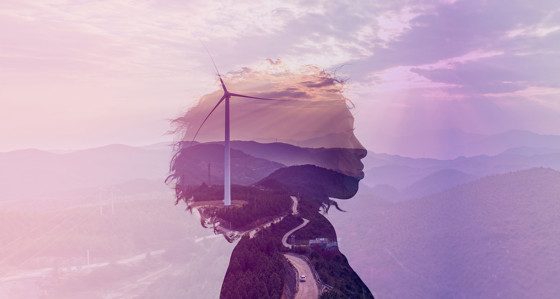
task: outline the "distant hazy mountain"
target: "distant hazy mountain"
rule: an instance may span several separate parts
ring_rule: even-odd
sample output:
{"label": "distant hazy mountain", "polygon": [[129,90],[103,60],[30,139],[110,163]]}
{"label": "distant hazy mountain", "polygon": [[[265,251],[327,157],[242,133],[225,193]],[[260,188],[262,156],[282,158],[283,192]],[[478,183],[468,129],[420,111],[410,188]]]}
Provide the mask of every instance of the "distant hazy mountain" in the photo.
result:
{"label": "distant hazy mountain", "polygon": [[417,198],[422,197],[442,191],[477,179],[477,177],[454,169],[444,169],[431,174],[405,188],[402,192],[405,198]]}
{"label": "distant hazy mountain", "polygon": [[529,156],[542,155],[559,153],[560,149],[556,148],[557,149],[551,148],[540,148],[524,146],[522,147],[512,148],[505,151],[501,154],[505,154],[520,155]]}
{"label": "distant hazy mountain", "polygon": [[535,168],[516,172],[492,176],[459,186],[430,197],[393,204],[368,196],[360,196],[340,204],[348,213],[333,213],[330,217],[341,239],[339,245],[360,275],[380,298],[555,298],[560,292],[560,243],[557,238],[560,227],[560,172],[551,169]]}
{"label": "distant hazy mountain", "polygon": [[[177,169],[178,175],[183,176],[186,184],[200,184],[204,182],[207,184],[223,184],[224,176],[224,145],[210,143],[208,144],[200,144],[182,149],[181,155],[177,158],[175,166]],[[257,182],[270,174],[277,169],[285,166],[276,162],[269,161],[265,159],[254,157],[236,149],[231,149],[231,163],[232,183],[235,184],[249,185]]]}
{"label": "distant hazy mountain", "polygon": [[[40,196],[76,196],[86,194],[98,193],[110,187],[115,187],[121,193],[134,194],[138,190],[161,190],[166,188],[163,182],[168,175],[173,148],[169,143],[160,143],[141,147],[136,147],[121,145],[113,145],[69,152],[52,152],[29,149],[4,153],[0,153],[0,200],[15,200]],[[234,141],[232,145],[232,182],[236,184],[253,184],[279,168],[286,166],[311,164],[349,174],[353,174],[361,169],[361,165],[346,162],[354,160],[347,157],[366,154],[353,149],[302,148],[288,144],[278,143],[261,144],[256,142]],[[223,145],[218,143],[202,144],[194,143],[194,145],[185,149],[186,154],[182,166],[183,173],[188,183],[199,184],[203,182],[215,184],[223,181]]]}
{"label": "distant hazy mountain", "polygon": [[369,149],[378,152],[389,153],[411,157],[426,157],[444,159],[451,159],[462,156],[469,157],[479,155],[496,155],[511,148],[524,147],[532,147],[541,148],[560,149],[560,136],[554,135],[543,135],[521,130],[514,130],[498,134],[490,135],[467,133],[457,129],[451,129],[449,130],[422,132],[409,135],[378,138],[383,141]]}
{"label": "distant hazy mountain", "polygon": [[326,147],[330,145],[336,146],[337,145],[348,145],[349,141],[348,140],[349,137],[347,132],[341,133],[332,133],[317,137],[299,141],[295,141],[298,146],[313,148],[317,148]]}
{"label": "distant hazy mountain", "polygon": [[481,177],[536,167],[548,167],[553,169],[560,170],[560,150],[546,149],[535,149],[526,147],[508,150],[498,155],[488,156],[461,157],[450,160],[444,160],[420,158],[416,159],[392,155],[371,153],[366,157],[366,171],[363,183],[377,190],[376,195],[391,201],[396,201],[404,199],[423,196],[435,193],[469,181],[477,177]]}
{"label": "distant hazy mountain", "polygon": [[271,184],[280,183],[288,187],[292,190],[299,192],[303,195],[324,198],[331,197],[345,199],[352,197],[357,192],[358,186],[358,180],[354,178],[335,171],[312,165],[299,165],[282,168],[277,170],[258,183],[259,185],[268,186]]}
{"label": "distant hazy mountain", "polygon": [[260,143],[249,141],[232,141],[232,148],[240,150],[250,155],[276,162],[289,166],[310,164],[344,173],[348,175],[357,176],[356,169],[362,167],[351,161],[359,161],[355,156],[362,156],[366,154],[365,150],[346,148],[312,148],[300,147],[283,143]]}
{"label": "distant hazy mountain", "polygon": [[122,145],[111,145],[103,147],[76,151],[64,154],[59,154],[36,150],[23,150],[4,153],[0,153],[0,199],[5,200],[12,200],[40,196],[48,196],[66,194],[75,194],[74,191],[86,189],[90,192],[96,188],[104,188],[138,179],[155,180],[163,181],[167,173],[171,153],[169,149],[150,150]]}
{"label": "distant hazy mountain", "polygon": [[311,159],[316,159],[311,157],[311,155],[308,150],[294,145],[283,143],[262,143],[251,141],[231,141],[231,147],[244,152],[255,157],[261,158],[280,163],[288,166],[305,164]]}
{"label": "distant hazy mountain", "polygon": [[437,168],[427,167],[411,167],[404,164],[391,162],[386,165],[375,167],[366,171],[365,174],[364,183],[372,187],[379,185],[389,185],[399,189],[405,188],[405,187],[410,185],[426,176],[430,175]]}
{"label": "distant hazy mountain", "polygon": [[[141,147],[134,147],[122,145],[114,145],[65,153],[55,153],[30,149],[4,153],[0,153],[0,200],[5,200],[65,194],[75,196],[86,192],[90,194],[96,190],[119,185],[122,192],[130,192],[136,188],[147,190],[149,185],[160,191],[166,187],[162,182],[168,174],[173,149],[167,142]],[[447,178],[438,171],[449,170],[479,177],[534,167],[549,167],[560,171],[560,151],[549,145],[538,148],[538,145],[513,148],[493,156],[460,157],[450,160],[443,160],[423,158],[411,158],[395,155],[370,153],[363,159],[366,174],[362,183],[372,188],[376,194],[389,200],[396,200],[395,194],[400,195],[399,200],[441,191],[469,180]],[[232,141],[234,183],[251,184],[265,177],[280,167],[310,164],[352,175],[361,167],[356,156],[361,156],[360,150],[335,148],[304,148],[282,143],[262,143],[243,141]],[[223,174],[223,146],[215,142],[209,150],[193,151],[189,160],[186,175],[192,183],[208,182],[208,164],[210,164],[211,182],[221,182]],[[529,133],[521,134],[529,141],[536,137]]]}
{"label": "distant hazy mountain", "polygon": [[[149,150],[169,150],[173,148],[174,144],[171,142],[161,142],[159,143],[151,144],[143,146],[141,146],[141,148]],[[197,144],[199,143],[194,142]]]}
{"label": "distant hazy mountain", "polygon": [[[379,167],[374,171],[376,178],[368,178],[369,183],[374,179],[380,181],[369,192],[388,201],[395,202],[417,198],[437,193],[444,190],[475,180],[477,176],[471,175],[455,169],[444,169],[429,173],[430,169],[420,169],[396,166],[392,167]],[[422,176],[423,177],[413,182],[411,181]]]}

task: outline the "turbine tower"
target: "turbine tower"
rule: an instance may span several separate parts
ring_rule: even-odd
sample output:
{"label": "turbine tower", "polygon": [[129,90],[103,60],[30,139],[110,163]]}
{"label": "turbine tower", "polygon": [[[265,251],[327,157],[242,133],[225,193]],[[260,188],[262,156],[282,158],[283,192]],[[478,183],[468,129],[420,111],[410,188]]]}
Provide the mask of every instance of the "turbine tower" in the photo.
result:
{"label": "turbine tower", "polygon": [[230,98],[233,97],[272,101],[292,101],[294,100],[280,99],[275,99],[250,96],[230,92],[225,85],[219,72],[212,58],[212,60],[223,90],[224,94],[218,102],[205,118],[196,132],[191,142],[192,144],[203,126],[210,116],[218,107],[223,102],[225,102],[225,133],[224,148],[225,152],[224,159],[224,206],[231,206],[231,180],[230,157]]}

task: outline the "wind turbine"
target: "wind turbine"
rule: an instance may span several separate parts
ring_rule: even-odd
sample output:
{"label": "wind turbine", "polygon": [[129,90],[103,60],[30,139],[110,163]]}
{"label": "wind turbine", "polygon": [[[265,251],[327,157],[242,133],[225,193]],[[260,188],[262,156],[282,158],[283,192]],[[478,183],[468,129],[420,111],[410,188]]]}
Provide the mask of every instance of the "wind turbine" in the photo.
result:
{"label": "wind turbine", "polygon": [[231,180],[230,157],[230,98],[233,97],[272,101],[293,101],[295,100],[277,99],[249,96],[230,92],[225,85],[210,53],[208,53],[214,65],[224,93],[218,102],[205,118],[196,132],[191,142],[194,142],[203,125],[222,102],[225,102],[225,133],[224,148],[225,152],[224,161],[224,206],[231,206]]}

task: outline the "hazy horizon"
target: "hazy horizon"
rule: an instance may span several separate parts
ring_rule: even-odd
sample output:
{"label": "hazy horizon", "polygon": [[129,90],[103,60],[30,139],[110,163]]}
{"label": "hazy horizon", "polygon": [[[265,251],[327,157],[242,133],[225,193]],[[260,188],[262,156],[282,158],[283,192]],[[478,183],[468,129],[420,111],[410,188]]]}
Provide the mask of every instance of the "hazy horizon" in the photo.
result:
{"label": "hazy horizon", "polygon": [[219,2],[192,1],[172,4],[158,1],[150,3],[106,3],[63,1],[34,2],[30,1],[2,3],[0,35],[5,46],[0,49],[0,63],[2,118],[0,151],[21,148],[84,148],[115,143],[142,145],[167,140],[168,121],[182,114],[205,94],[218,90],[219,86],[211,60],[200,42],[201,37],[228,85],[228,77],[249,70],[274,74],[274,66],[283,65],[286,71],[297,72],[303,67],[313,65],[346,81],[344,96],[354,102],[355,134],[366,148],[374,149],[382,135],[396,136],[425,131],[458,128],[468,132],[492,134],[513,129],[560,135],[558,72],[559,26],[555,1],[492,1],[432,0],[434,1],[361,2],[349,4],[326,1],[310,3],[238,3],[222,6]]}
{"label": "hazy horizon", "polygon": [[[445,130],[435,131],[431,130],[401,135],[385,135],[379,139],[383,141],[392,140],[384,145],[379,145],[372,148],[366,148],[369,152],[382,154],[397,155],[413,158],[452,159],[464,156],[469,157],[481,155],[496,155],[504,151],[521,147],[548,148],[538,144],[531,144],[530,141],[524,140],[518,136],[509,136],[508,141],[521,144],[509,146],[505,144],[501,147],[504,149],[493,152],[484,151],[474,154],[467,154],[447,155],[437,154],[437,149],[427,153],[427,154],[415,149],[415,147],[407,148],[408,151],[403,151],[399,142],[412,136],[419,137],[426,137],[428,140],[417,140],[419,147],[426,146],[434,148],[443,147],[438,141],[449,144],[449,140],[454,140],[463,135],[482,137],[493,137],[510,134],[514,134],[523,135],[527,134],[539,137],[559,137],[557,142],[547,147],[554,149],[560,147],[560,135],[550,134],[546,134],[525,130],[510,129],[494,134],[483,134],[465,131],[457,128],[450,128]],[[31,150],[36,150],[59,154],[64,154],[87,150],[103,148],[114,146],[125,146],[138,148],[151,149],[162,146],[167,147],[172,150],[175,140],[167,140],[153,143],[145,143],[133,144],[119,143],[101,144],[88,147],[64,148],[60,147],[48,148],[34,147],[0,150],[2,154],[13,152]],[[324,146],[316,146],[305,144],[305,141],[300,140],[299,142],[272,138],[264,138],[260,140],[252,140],[261,143],[270,143],[281,142],[302,147],[319,148]],[[204,141],[196,141],[199,142],[224,142],[218,138],[214,139],[206,137]],[[247,141],[242,139],[232,139],[232,141]],[[492,139],[486,140],[492,142]]]}

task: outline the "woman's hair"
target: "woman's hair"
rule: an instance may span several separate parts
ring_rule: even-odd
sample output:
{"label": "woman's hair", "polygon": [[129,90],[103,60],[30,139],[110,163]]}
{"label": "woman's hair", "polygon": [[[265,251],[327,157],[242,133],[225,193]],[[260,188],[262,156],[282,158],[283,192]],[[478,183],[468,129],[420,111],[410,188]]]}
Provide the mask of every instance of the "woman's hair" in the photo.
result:
{"label": "woman's hair", "polygon": [[[365,150],[353,134],[354,118],[350,111],[354,104],[343,95],[345,81],[314,66],[309,66],[292,73],[279,61],[271,63],[268,70],[260,71],[245,68],[238,72],[230,73],[223,79],[229,91],[252,96],[278,99],[290,101],[262,101],[231,97],[231,123],[233,139],[265,143],[278,142],[291,145],[282,147],[278,145],[274,154],[269,146],[269,153],[260,153],[260,158],[267,158],[267,154],[286,158],[291,155],[296,161],[285,161],[279,158],[286,165],[300,165],[301,167],[288,167],[278,170],[254,183],[263,187],[274,182],[294,191],[304,194],[327,211],[331,205],[338,206],[331,198],[350,198],[356,193],[358,184],[363,175],[360,159],[365,156]],[[211,163],[216,172],[223,172],[223,154],[217,159],[209,152],[196,146],[199,141],[223,141],[224,123],[221,108],[217,108],[201,129],[200,125],[222,96],[222,91],[219,90],[204,96],[184,114],[172,120],[173,132],[177,137],[173,156],[170,163],[170,173],[165,182],[174,182],[177,201],[189,199],[192,195],[193,186],[209,182]],[[195,141],[193,137],[200,128],[200,133]],[[240,178],[233,174],[234,183]],[[232,160],[242,154],[237,154]]]}

